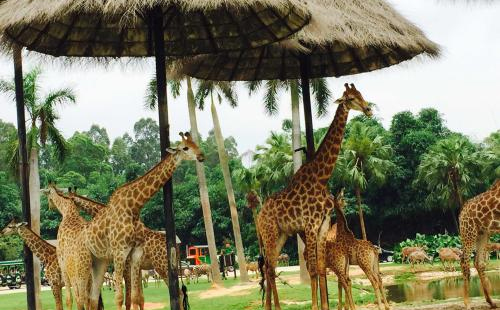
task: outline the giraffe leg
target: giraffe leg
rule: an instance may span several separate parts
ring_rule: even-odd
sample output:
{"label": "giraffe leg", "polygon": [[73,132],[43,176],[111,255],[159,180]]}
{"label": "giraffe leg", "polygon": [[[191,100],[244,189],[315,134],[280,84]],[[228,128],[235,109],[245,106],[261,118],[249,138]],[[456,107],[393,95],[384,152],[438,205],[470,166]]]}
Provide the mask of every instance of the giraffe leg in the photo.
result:
{"label": "giraffe leg", "polygon": [[92,268],[92,284],[90,290],[90,299],[89,297],[90,309],[93,310],[98,309],[99,299],[101,292],[101,288],[103,281],[105,272],[108,264],[106,260],[100,259],[93,257]]}
{"label": "giraffe leg", "polygon": [[125,264],[124,274],[125,290],[125,306],[126,310],[131,310],[131,305],[132,301],[131,294],[132,287],[131,280],[131,266],[130,259],[127,259],[126,263]]}
{"label": "giraffe leg", "polygon": [[488,234],[484,233],[480,233],[477,239],[476,244],[476,254],[474,262],[477,271],[480,278],[481,284],[486,301],[487,301],[492,309],[497,307],[492,300],[490,295],[491,287],[490,283],[488,279],[485,275],[485,270],[486,266],[485,259],[485,254],[487,243],[489,238]]}
{"label": "giraffe leg", "polygon": [[472,251],[474,244],[475,235],[477,235],[472,231],[468,231],[469,235],[463,233],[464,228],[461,222],[461,233],[460,231],[462,241],[463,253],[460,262],[462,272],[464,281],[463,286],[464,300],[465,308],[470,309],[469,291],[470,275],[470,264],[469,262]]}
{"label": "giraffe leg", "polygon": [[337,306],[338,310],[342,310],[342,285],[340,280],[337,281],[338,287],[338,304]]}
{"label": "giraffe leg", "polygon": [[319,230],[318,238],[317,243],[317,270],[319,277],[319,283],[321,303],[321,310],[329,310],[328,297],[327,287],[326,270],[326,236],[328,232],[330,225],[330,218],[328,215],[324,220]]}
{"label": "giraffe leg", "polygon": [[[281,309],[278,295],[277,290],[275,278],[275,270],[276,266],[274,265],[273,264],[271,270],[273,275],[271,279],[273,298],[274,300],[275,310],[279,310]],[[272,262],[276,262],[277,255],[280,252],[283,246],[286,241],[287,237],[286,235],[280,235],[277,242],[274,254],[276,255],[271,261]]]}
{"label": "giraffe leg", "polygon": [[310,231],[306,231],[306,238],[307,260],[307,266],[311,282],[312,306],[312,310],[318,310],[317,289],[318,291],[318,277],[317,270],[318,272],[317,259],[317,230],[313,229],[308,230]]}
{"label": "giraffe leg", "polygon": [[131,270],[132,292],[132,306],[134,310],[137,310],[141,305],[141,294],[142,284],[140,264],[143,253],[142,247],[137,247],[132,250],[130,255],[131,259]]}
{"label": "giraffe leg", "polygon": [[115,296],[115,304],[117,310],[122,310],[123,300],[123,277],[125,265],[125,262],[131,249],[127,249],[120,253],[114,254],[114,278],[116,287]]}
{"label": "giraffe leg", "polygon": [[65,298],[66,308],[68,309],[72,309],[72,294],[71,283],[66,273],[63,273],[64,284],[65,284],[66,289]]}
{"label": "giraffe leg", "polygon": [[54,297],[55,301],[56,310],[63,310],[62,301],[62,290],[61,286],[57,284],[58,285],[52,285],[51,287],[52,293]]}

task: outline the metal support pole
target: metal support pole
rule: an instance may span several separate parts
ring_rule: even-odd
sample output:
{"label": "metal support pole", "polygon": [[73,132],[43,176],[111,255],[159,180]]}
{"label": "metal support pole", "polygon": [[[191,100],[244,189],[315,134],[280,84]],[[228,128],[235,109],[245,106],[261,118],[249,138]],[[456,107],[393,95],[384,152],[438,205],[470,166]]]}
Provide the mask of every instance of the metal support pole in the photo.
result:
{"label": "metal support pole", "polygon": [[311,108],[310,87],[309,79],[310,59],[309,55],[301,55],[299,58],[300,62],[301,86],[303,101],[305,123],[306,143],[307,144],[306,151],[306,160],[309,162],[313,158],[315,151],[314,138],[313,133],[312,112]]}
{"label": "metal support pole", "polygon": [[[14,70],[15,90],[16,98],[17,118],[20,160],[19,163],[19,169],[21,185],[21,192],[22,208],[24,221],[28,223],[28,227],[31,227],[31,220],[28,173],[28,164],[26,142],[26,127],[24,103],[23,75],[22,68],[22,60],[21,47],[16,45],[13,50]],[[26,279],[27,295],[27,310],[36,310],[36,303],[34,282],[33,261],[33,255],[30,249],[24,243],[24,259]]]}
{"label": "metal support pole", "polygon": [[[161,156],[163,159],[167,154],[166,148],[170,146],[169,135],[168,107],[167,102],[166,71],[166,65],[165,46],[163,28],[163,13],[160,7],[155,7],[152,12],[153,37],[154,43],[156,66],[157,91],[159,118]],[[169,262],[168,267],[168,282],[170,298],[170,310],[180,310],[179,297],[179,287],[176,248],[176,238],[174,217],[173,204],[173,189],[171,178],[163,187],[163,194],[164,204],[167,257]]]}

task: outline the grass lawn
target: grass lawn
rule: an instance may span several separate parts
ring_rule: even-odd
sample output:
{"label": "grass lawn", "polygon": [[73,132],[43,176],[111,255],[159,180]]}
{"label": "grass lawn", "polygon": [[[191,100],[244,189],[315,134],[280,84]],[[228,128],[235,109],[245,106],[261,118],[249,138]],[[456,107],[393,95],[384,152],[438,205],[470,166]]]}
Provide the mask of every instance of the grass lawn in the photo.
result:
{"label": "grass lawn", "polygon": [[[187,285],[191,309],[196,310],[230,309],[232,310],[243,309],[248,310],[261,308],[261,297],[259,293],[259,287],[257,282],[253,282],[249,285],[250,289],[239,290],[231,294],[231,287],[240,284],[238,280],[231,279],[223,282],[225,289],[228,289],[227,294],[223,293],[222,296],[207,298],[201,298],[200,294],[210,289],[210,284],[204,279],[197,283],[192,283]],[[310,285],[292,285],[292,287],[279,283],[279,292],[282,303],[282,308],[290,310],[310,309],[311,304],[310,289]],[[145,300],[146,303],[162,303],[165,307],[157,309],[169,309],[168,290],[163,282],[160,288],[155,288],[153,283],[150,283],[148,288],[144,288]],[[26,310],[26,294],[21,292],[9,294],[0,295],[0,309],[11,310]],[[354,297],[357,303],[361,304],[373,301],[374,299],[371,288],[362,288],[354,284],[353,291]],[[41,294],[42,305],[44,310],[55,309],[54,300],[50,291],[43,291]],[[114,309],[114,297],[113,292],[107,289],[103,289],[103,297],[105,309]],[[337,295],[337,283],[334,281],[328,281],[330,296],[330,304],[333,308],[337,303],[332,297]],[[72,309],[76,309],[75,303]]]}
{"label": "grass lawn", "polygon": [[[190,304],[192,310],[211,310],[215,309],[228,310],[245,310],[262,309],[258,283],[254,282],[243,286],[238,281],[231,278],[224,282],[224,288],[220,290],[211,289],[211,285],[204,278],[198,283],[187,284]],[[311,306],[310,286],[299,284],[286,285],[277,280],[281,305],[284,310],[309,310]],[[159,288],[155,288],[154,283],[149,283],[149,287],[144,289],[146,309],[150,309],[147,304],[154,303],[155,309],[169,309],[168,290],[163,282]],[[393,274],[397,283],[415,281],[415,275],[410,272],[410,265],[400,265],[391,263],[381,265],[381,270],[384,275]],[[0,295],[0,310],[26,310],[26,296],[24,292]],[[359,285],[356,280],[364,275],[353,276],[353,296],[357,304],[366,304],[375,302],[372,287]],[[331,309],[335,309],[337,304],[337,283],[333,276],[328,276],[328,285]],[[41,295],[43,310],[55,309],[54,301],[50,291],[43,291]],[[114,293],[106,288],[103,288],[103,298],[106,309],[114,309]],[[438,262],[433,265],[417,266],[416,273],[441,270],[441,266]],[[288,281],[292,277],[298,278],[298,272],[287,271],[279,275]],[[500,267],[500,261],[491,260],[487,269],[492,270]],[[72,309],[77,309],[74,303]]]}

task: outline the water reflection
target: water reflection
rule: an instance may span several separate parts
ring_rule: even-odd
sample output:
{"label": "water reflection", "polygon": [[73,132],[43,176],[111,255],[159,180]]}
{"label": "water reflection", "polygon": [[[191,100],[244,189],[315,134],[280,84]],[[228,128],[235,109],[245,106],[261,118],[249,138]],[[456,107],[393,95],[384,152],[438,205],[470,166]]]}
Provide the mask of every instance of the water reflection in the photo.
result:
{"label": "water reflection", "polygon": [[[409,301],[411,302],[416,301],[443,300],[453,298],[462,297],[463,285],[463,281],[462,277],[449,277],[438,280],[428,281],[415,281],[390,285],[386,286],[389,300],[397,303]],[[496,272],[494,273],[487,273],[492,289],[492,295],[500,295],[500,274]],[[471,282],[469,295],[473,297],[482,295],[479,277],[475,276],[471,278]]]}

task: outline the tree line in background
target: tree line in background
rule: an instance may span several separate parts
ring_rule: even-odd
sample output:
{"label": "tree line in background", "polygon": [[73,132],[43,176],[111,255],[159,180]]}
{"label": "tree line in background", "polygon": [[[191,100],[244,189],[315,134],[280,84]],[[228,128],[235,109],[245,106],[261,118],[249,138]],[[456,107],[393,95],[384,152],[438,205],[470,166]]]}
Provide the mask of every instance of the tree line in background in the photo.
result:
{"label": "tree line in background", "polygon": [[[332,193],[346,187],[347,214],[350,226],[359,237],[363,235],[386,248],[416,234],[456,233],[458,210],[465,200],[485,190],[500,174],[500,131],[496,131],[480,143],[473,142],[466,136],[449,130],[438,111],[429,107],[416,114],[406,111],[394,114],[389,129],[385,129],[379,119],[357,116],[349,121],[337,166],[329,183]],[[40,184],[43,189],[53,179],[61,187],[77,187],[79,193],[105,203],[115,188],[141,175],[160,160],[158,123],[151,119],[141,119],[136,122],[132,133],[127,133],[111,142],[105,128],[94,125],[87,131],[75,133],[66,141],[58,131],[55,122],[58,117],[54,109],[56,105],[75,102],[75,97],[69,88],[51,92],[46,96],[40,96],[38,87],[25,77],[25,89],[31,87],[33,101],[29,113],[32,118],[30,147],[38,152]],[[259,253],[252,211],[256,205],[256,196],[262,201],[271,194],[283,188],[293,173],[292,121],[284,120],[281,132],[271,132],[264,144],[257,146],[253,153],[253,165],[249,168],[244,167],[237,150],[237,142],[232,136],[223,139],[229,169],[235,186],[234,195],[246,254],[253,256]],[[174,174],[174,205],[177,233],[184,245],[207,244],[195,164],[183,162]],[[233,239],[231,215],[221,159],[217,141],[222,139],[211,132],[199,141],[206,158],[204,165],[216,243],[220,247],[225,239]],[[0,121],[0,227],[6,224],[12,216],[20,216],[19,190],[12,165],[15,161],[17,135],[15,125]],[[198,88],[192,99],[200,109],[208,96],[214,108],[214,95],[219,103],[224,99],[234,107],[238,102],[231,84],[217,84],[197,83]],[[277,94],[280,89],[291,90],[293,104],[300,96],[296,82],[265,84],[264,106],[271,115],[277,111]],[[151,229],[163,229],[163,209],[160,193],[144,206],[140,216]],[[59,213],[48,209],[47,200],[41,197],[41,231],[44,238],[55,239],[60,218]],[[17,258],[22,248],[18,237],[0,239],[0,260]],[[321,115],[327,111],[330,94],[323,80],[313,82],[317,113]],[[284,249],[294,261],[297,257],[297,248],[291,238]],[[314,133],[316,145],[322,140],[327,128],[319,128]],[[146,105],[154,107],[154,92],[147,92]],[[180,92],[180,83],[171,83],[172,91],[178,96]],[[262,84],[248,84],[249,92],[254,92]],[[10,85],[2,81],[1,90],[8,93]],[[149,89],[155,89],[153,80]]]}

